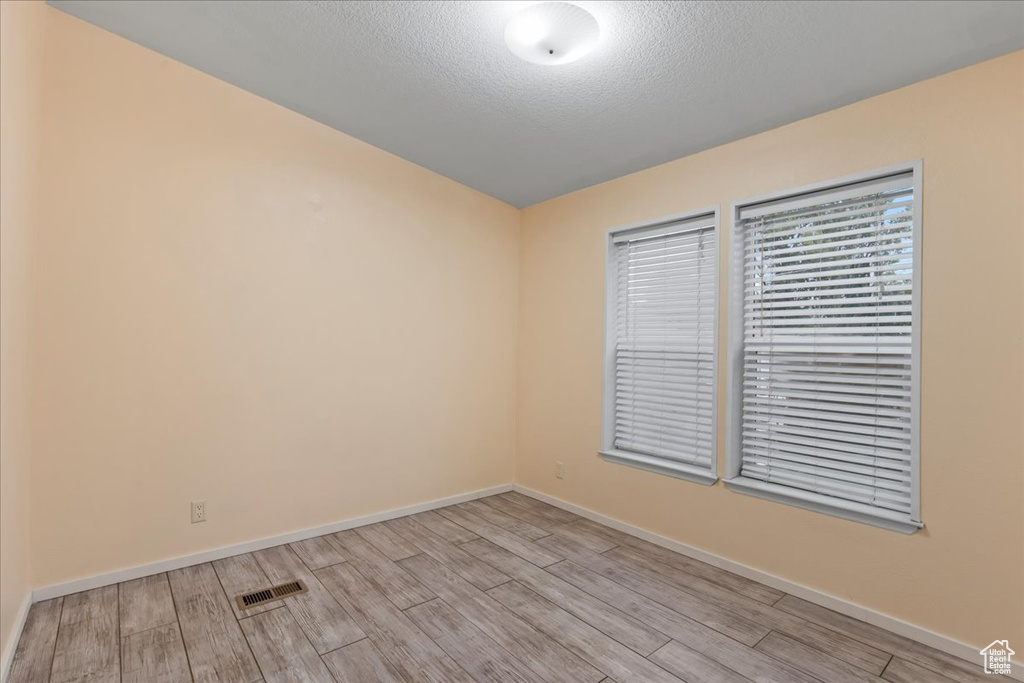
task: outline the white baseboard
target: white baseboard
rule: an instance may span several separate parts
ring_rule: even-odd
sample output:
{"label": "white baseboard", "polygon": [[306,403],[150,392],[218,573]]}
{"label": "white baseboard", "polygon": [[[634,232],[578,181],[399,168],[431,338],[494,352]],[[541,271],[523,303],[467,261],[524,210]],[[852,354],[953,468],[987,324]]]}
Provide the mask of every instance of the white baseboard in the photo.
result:
{"label": "white baseboard", "polygon": [[221,559],[228,557],[379,522],[510,491],[514,488],[509,484],[484,489],[332,523],[326,525],[223,547],[96,575],[35,589],[32,593],[32,602],[37,602],[173,570]]}
{"label": "white baseboard", "polygon": [[[869,608],[716,555],[654,533],[583,507],[515,483],[513,489],[517,492],[571,512],[654,544],[750,579],[842,614],[868,623],[924,644],[973,664],[981,665],[980,646],[967,645],[954,639]],[[1024,682],[1024,667],[1014,662],[1012,677]]]}
{"label": "white baseboard", "polygon": [[15,619],[14,626],[9,636],[8,641],[4,645],[2,655],[0,658],[0,681],[7,681],[13,661],[17,645],[24,628],[29,610],[32,603],[32,593],[30,592],[25,595]]}

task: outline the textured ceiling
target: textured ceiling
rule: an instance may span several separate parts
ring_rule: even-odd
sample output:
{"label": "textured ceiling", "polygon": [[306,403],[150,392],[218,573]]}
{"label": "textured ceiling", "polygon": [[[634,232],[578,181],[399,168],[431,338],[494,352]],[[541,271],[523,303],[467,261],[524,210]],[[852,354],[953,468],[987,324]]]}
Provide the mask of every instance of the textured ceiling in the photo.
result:
{"label": "textured ceiling", "polygon": [[449,177],[520,207],[793,121],[932,76],[1024,47],[1024,2],[576,2],[596,15],[604,31],[601,44],[583,60],[557,68],[532,65],[513,56],[502,41],[506,19],[526,2],[270,2],[50,0],[55,7]]}

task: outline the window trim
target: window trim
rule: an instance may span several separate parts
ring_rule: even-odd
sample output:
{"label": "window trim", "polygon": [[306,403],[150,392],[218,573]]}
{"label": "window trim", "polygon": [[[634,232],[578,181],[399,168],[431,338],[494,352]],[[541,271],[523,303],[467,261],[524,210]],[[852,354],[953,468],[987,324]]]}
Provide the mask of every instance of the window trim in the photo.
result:
{"label": "window trim", "polygon": [[[612,228],[606,231],[605,239],[604,346],[604,362],[602,384],[602,439],[598,455],[606,461],[710,486],[718,480],[718,432],[719,372],[719,330],[721,323],[720,305],[721,285],[721,237],[720,204],[701,209]],[[714,231],[714,268],[713,272],[714,290],[713,348],[711,436],[711,467],[704,468],[678,463],[668,463],[661,459],[646,455],[619,450],[614,447],[614,387],[616,328],[614,304],[617,300],[617,283],[615,263],[615,247],[624,235],[636,235],[652,233],[679,222],[704,218],[712,218]]]}
{"label": "window trim", "polygon": [[[920,511],[920,436],[921,336],[922,226],[923,220],[922,159],[912,161],[845,176],[734,202],[730,206],[730,241],[728,291],[728,314],[726,380],[728,403],[726,421],[726,468],[723,480],[729,490],[910,535],[923,527]],[[743,307],[743,257],[744,237],[739,218],[740,210],[753,205],[778,201],[907,172],[913,173],[914,209],[912,228],[913,243],[912,308],[913,325],[911,343],[911,509],[910,518],[883,510],[810,492],[798,491],[742,477],[740,473],[742,459]]]}

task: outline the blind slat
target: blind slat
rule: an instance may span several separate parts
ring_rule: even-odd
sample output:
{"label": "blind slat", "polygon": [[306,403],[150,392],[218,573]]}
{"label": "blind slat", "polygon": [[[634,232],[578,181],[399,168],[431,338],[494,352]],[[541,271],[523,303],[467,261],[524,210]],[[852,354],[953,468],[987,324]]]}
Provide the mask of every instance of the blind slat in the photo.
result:
{"label": "blind slat", "polygon": [[[756,255],[758,258],[776,253],[793,255],[823,248],[835,249],[856,244],[873,244],[880,234],[890,239],[911,237],[913,213],[907,211],[896,215],[888,214],[880,218],[886,222],[882,231],[875,225],[880,217],[876,215],[870,215],[854,220],[815,225],[810,231],[803,222],[796,228],[786,231],[769,230],[762,226],[755,227],[751,233],[752,240],[745,245],[744,250],[745,259],[749,260]],[[800,241],[800,246],[792,246],[795,240]]]}

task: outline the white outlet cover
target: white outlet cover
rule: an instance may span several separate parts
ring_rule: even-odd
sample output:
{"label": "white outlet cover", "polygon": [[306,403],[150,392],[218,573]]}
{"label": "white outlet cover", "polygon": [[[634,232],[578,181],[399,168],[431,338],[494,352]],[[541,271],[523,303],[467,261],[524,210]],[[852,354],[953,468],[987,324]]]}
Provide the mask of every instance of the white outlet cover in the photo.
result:
{"label": "white outlet cover", "polygon": [[192,501],[191,506],[191,524],[205,522],[207,518],[207,509],[205,500],[201,500],[199,501]]}

